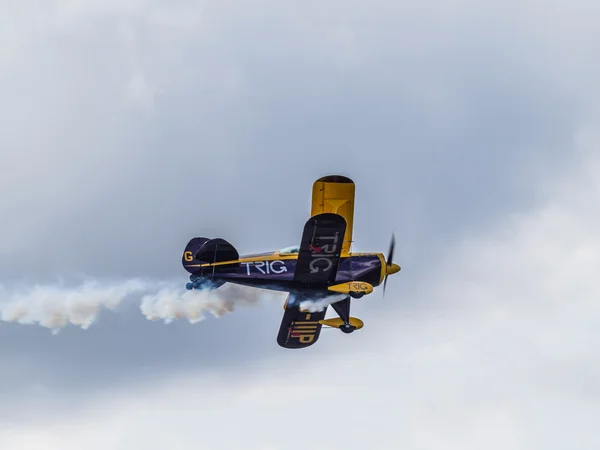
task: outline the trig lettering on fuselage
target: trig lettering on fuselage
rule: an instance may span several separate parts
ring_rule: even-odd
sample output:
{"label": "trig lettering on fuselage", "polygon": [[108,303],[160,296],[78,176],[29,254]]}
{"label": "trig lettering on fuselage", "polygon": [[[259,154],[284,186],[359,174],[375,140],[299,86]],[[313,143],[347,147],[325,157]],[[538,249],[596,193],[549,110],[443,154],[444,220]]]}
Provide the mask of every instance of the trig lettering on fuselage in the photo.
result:
{"label": "trig lettering on fuselage", "polygon": [[247,275],[251,275],[251,271],[257,271],[263,274],[269,274],[271,273],[280,274],[288,271],[287,267],[285,265],[284,261],[278,260],[271,261],[267,260],[266,261],[246,262],[242,262],[241,264],[246,266],[246,271]]}
{"label": "trig lettering on fuselage", "polygon": [[[335,236],[319,236],[319,240],[330,240],[334,242],[319,247],[312,244],[310,246],[312,260],[309,265],[310,271],[311,273],[315,273],[323,271],[327,272],[332,269],[333,263],[330,258],[337,256],[336,252],[338,247],[339,236],[339,232],[335,232]],[[325,267],[317,266],[319,262],[325,262]]]}

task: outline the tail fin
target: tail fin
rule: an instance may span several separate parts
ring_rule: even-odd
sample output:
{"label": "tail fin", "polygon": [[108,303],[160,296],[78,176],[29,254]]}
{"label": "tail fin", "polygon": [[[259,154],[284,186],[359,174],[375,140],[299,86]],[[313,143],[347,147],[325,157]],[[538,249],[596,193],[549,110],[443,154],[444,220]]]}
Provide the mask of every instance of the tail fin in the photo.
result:
{"label": "tail fin", "polygon": [[239,259],[239,252],[228,242],[221,238],[210,239],[201,237],[197,237],[190,240],[186,247],[182,257],[182,262],[183,266],[189,273],[199,272],[199,264],[203,264],[227,261],[234,261]]}

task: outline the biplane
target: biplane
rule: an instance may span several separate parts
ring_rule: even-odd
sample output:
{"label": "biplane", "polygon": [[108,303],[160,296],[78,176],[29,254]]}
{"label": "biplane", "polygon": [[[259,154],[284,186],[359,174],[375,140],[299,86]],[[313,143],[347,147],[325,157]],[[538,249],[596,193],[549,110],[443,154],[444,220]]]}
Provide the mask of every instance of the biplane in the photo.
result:
{"label": "biplane", "polygon": [[[284,312],[276,343],[285,348],[306,348],[318,341],[322,326],[340,329],[343,333],[350,333],[363,327],[364,323],[360,319],[350,316],[351,298],[358,299],[373,292],[374,288],[382,284],[384,293],[388,276],[400,272],[400,267],[393,263],[395,241],[393,233],[387,258],[381,253],[352,253],[355,185],[351,179],[338,175],[329,175],[315,181],[312,190],[311,216],[305,224],[299,245],[284,248],[278,251],[240,256],[234,246],[223,238],[194,237],[186,246],[182,258],[183,267],[191,274],[186,289],[214,290],[226,283],[231,283],[265,289],[288,292],[284,307]],[[332,306],[339,318],[325,319],[328,306]]]}

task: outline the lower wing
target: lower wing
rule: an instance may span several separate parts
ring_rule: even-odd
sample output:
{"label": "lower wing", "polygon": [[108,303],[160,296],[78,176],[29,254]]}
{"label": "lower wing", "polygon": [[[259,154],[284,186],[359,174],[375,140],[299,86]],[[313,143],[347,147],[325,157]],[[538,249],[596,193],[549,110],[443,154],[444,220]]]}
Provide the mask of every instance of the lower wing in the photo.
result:
{"label": "lower wing", "polygon": [[296,294],[291,293],[288,298],[277,338],[277,343],[282,347],[292,349],[308,347],[316,343],[319,337],[322,326],[320,322],[326,317],[327,307],[325,305],[323,311],[317,312],[303,311],[300,306],[301,298]]}

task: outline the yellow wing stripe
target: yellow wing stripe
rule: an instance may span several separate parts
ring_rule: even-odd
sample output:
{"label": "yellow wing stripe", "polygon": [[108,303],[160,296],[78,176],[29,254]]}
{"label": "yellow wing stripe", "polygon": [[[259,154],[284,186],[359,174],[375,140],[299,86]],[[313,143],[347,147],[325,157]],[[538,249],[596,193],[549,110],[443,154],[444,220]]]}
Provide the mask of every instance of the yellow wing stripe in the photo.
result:
{"label": "yellow wing stripe", "polygon": [[[297,254],[289,255],[279,255],[277,251],[276,253],[272,255],[241,258],[239,260],[225,261],[214,263],[203,263],[186,265],[189,267],[207,267],[224,265],[237,263],[250,262],[270,261],[275,260],[290,260],[297,259],[298,255]],[[359,253],[349,253],[344,255],[344,257],[361,256],[378,256],[382,262],[383,267],[382,269],[381,282],[385,273],[385,263],[384,256],[379,253],[373,253],[361,252]]]}
{"label": "yellow wing stripe", "polygon": [[204,263],[191,265],[187,265],[187,267],[210,267],[215,266],[226,265],[235,263],[267,261],[278,260],[293,260],[298,258],[298,254],[288,255],[280,255],[276,253],[272,255],[251,257],[245,258],[241,258],[238,260],[225,261],[214,263]]}

